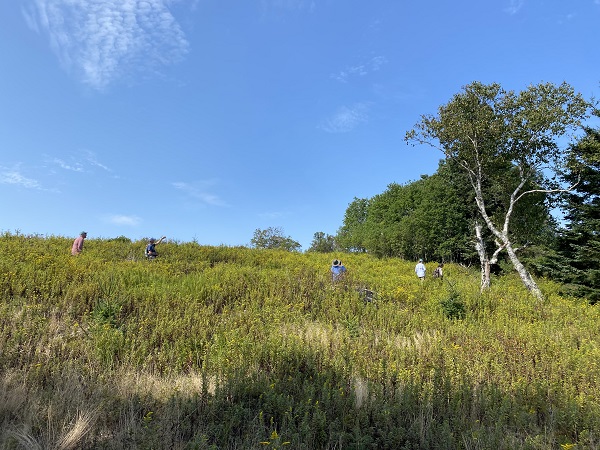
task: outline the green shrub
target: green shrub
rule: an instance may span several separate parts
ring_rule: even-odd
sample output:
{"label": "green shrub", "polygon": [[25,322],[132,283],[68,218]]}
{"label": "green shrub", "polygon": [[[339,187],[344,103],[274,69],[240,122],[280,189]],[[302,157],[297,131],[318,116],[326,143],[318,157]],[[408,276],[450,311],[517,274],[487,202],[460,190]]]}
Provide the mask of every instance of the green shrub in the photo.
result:
{"label": "green shrub", "polygon": [[461,301],[460,295],[457,291],[452,291],[447,297],[440,302],[444,315],[449,319],[464,319],[466,312],[465,305],[463,301]]}

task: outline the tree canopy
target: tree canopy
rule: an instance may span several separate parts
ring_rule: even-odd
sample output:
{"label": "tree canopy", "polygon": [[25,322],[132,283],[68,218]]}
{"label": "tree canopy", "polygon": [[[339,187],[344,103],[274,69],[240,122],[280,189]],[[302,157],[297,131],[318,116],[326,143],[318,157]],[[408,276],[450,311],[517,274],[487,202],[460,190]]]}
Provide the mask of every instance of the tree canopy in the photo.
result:
{"label": "tree canopy", "polygon": [[[469,264],[476,262],[478,257],[474,244],[473,225],[478,216],[478,212],[467,176],[453,160],[442,160],[434,174],[403,185],[392,182],[384,192],[369,199],[355,199],[348,207],[343,224],[335,240],[347,251],[365,251],[383,257],[398,257],[415,260],[420,259]],[[522,202],[514,213],[513,225],[528,245],[548,242],[548,235],[554,230],[548,205],[534,196]],[[493,217],[504,207],[502,192],[499,187],[487,204]],[[494,242],[492,234],[482,229],[482,238],[487,246],[493,246]]]}
{"label": "tree canopy", "polygon": [[[519,93],[504,90],[499,84],[486,84],[474,82],[465,87],[446,104],[439,107],[437,115],[423,115],[413,130],[406,133],[406,141],[413,144],[426,144],[441,150],[446,158],[453,161],[463,169],[467,176],[473,193],[479,216],[495,240],[496,246],[492,259],[501,251],[506,251],[510,260],[528,289],[538,298],[542,298],[542,293],[528,271],[517,256],[515,242],[517,238],[511,225],[517,205],[524,197],[544,193],[556,192],[562,190],[545,174],[555,172],[565,159],[565,151],[559,144],[559,138],[578,127],[587,115],[589,104],[566,83],[556,86],[548,82],[530,86]],[[477,247],[482,265],[482,289],[489,285],[489,257],[480,237],[481,224],[475,222]],[[496,193],[504,194],[502,214],[492,214],[489,207]]]}
{"label": "tree canopy", "polygon": [[[402,185],[395,183],[390,184],[386,190],[370,199],[356,199],[348,206],[343,223],[336,238],[341,247],[349,251],[367,251],[378,256],[387,257],[394,256],[409,259],[423,258],[444,261],[464,261],[472,253],[466,236],[468,213],[464,207],[466,202],[461,201],[460,184],[452,184],[453,175],[450,169],[443,163],[436,174]],[[460,177],[463,173],[453,173]]]}
{"label": "tree canopy", "polygon": [[369,231],[366,223],[369,206],[369,199],[360,199],[355,197],[346,210],[342,225],[337,234],[336,239],[341,248],[347,251],[354,252],[367,252],[366,239]]}
{"label": "tree canopy", "polygon": [[284,236],[284,231],[279,227],[270,227],[266,229],[256,229],[250,243],[252,247],[266,249],[278,249],[290,251],[299,251],[301,248],[301,244],[289,237]]}
{"label": "tree canopy", "polygon": [[313,236],[313,242],[312,240],[311,245],[307,250],[307,252],[314,252],[327,253],[332,252],[336,250],[336,246],[335,237],[331,235],[327,234],[323,232],[315,232]]}

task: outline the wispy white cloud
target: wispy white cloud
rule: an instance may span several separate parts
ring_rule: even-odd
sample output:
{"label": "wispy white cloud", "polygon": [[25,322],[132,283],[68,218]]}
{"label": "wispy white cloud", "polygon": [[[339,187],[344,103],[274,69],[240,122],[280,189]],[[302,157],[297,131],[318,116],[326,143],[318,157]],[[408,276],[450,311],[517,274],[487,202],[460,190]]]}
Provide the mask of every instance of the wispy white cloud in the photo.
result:
{"label": "wispy white cloud", "polygon": [[35,11],[35,5],[26,5],[21,7],[21,11],[24,18],[28,27],[36,33],[40,33],[39,22],[37,19]]}
{"label": "wispy white cloud", "polygon": [[557,24],[562,25],[564,25],[576,19],[578,15],[577,13],[569,13],[565,14],[557,19]]}
{"label": "wispy white cloud", "polygon": [[83,167],[81,163],[75,162],[74,164],[70,164],[58,158],[54,158],[52,162],[57,165],[62,169],[77,172],[82,172],[84,171]]}
{"label": "wispy white cloud", "polygon": [[368,27],[370,30],[379,31],[383,22],[383,20],[378,18],[374,18],[369,24]]}
{"label": "wispy white cloud", "polygon": [[58,157],[48,158],[50,163],[56,165],[61,169],[76,172],[91,172],[95,168],[111,173],[113,172],[109,167],[99,161],[95,153],[89,150],[85,150],[75,156],[70,156],[68,161]]}
{"label": "wispy white cloud", "polygon": [[523,6],[525,1],[526,0],[510,0],[508,6],[503,10],[509,14],[513,15],[518,13]]}
{"label": "wispy white cloud", "polygon": [[263,10],[267,10],[271,8],[286,10],[307,10],[312,13],[316,8],[316,2],[313,0],[262,0],[262,6]]}
{"label": "wispy white cloud", "polygon": [[173,182],[171,186],[183,192],[190,197],[205,204],[215,206],[226,206],[226,203],[218,196],[209,192],[207,188],[215,182],[203,181],[201,182],[192,183],[180,182]]}
{"label": "wispy white cloud", "polygon": [[139,225],[142,221],[139,217],[132,215],[121,215],[115,214],[117,215],[109,215],[105,217],[106,222],[116,225],[131,226],[135,226]]}
{"label": "wispy white cloud", "polygon": [[366,103],[357,103],[349,107],[345,106],[340,107],[337,111],[320,126],[320,128],[328,132],[335,133],[343,133],[351,131],[361,124],[368,121],[368,113],[369,105]]}
{"label": "wispy white cloud", "polygon": [[23,11],[26,21],[32,30],[47,35],[53,50],[58,56],[63,66],[80,77],[83,83],[100,90],[116,80],[138,73],[146,73],[178,61],[187,53],[189,45],[178,23],[170,12],[168,6],[173,0],[34,0],[34,4]]}
{"label": "wispy white cloud", "polygon": [[378,71],[382,66],[388,62],[387,58],[383,56],[377,56],[372,58],[367,62],[348,67],[335,74],[332,74],[331,77],[341,82],[347,82],[349,78],[356,77],[362,77],[370,73]]}
{"label": "wispy white cloud", "polygon": [[24,176],[21,172],[18,167],[12,168],[0,167],[0,184],[4,184],[17,185],[29,189],[35,189],[42,190],[43,188],[41,184],[37,180]]}
{"label": "wispy white cloud", "polygon": [[86,160],[91,166],[96,167],[108,172],[112,172],[112,170],[107,166],[98,161],[97,157],[96,156],[93,152],[89,151],[85,152],[87,153]]}

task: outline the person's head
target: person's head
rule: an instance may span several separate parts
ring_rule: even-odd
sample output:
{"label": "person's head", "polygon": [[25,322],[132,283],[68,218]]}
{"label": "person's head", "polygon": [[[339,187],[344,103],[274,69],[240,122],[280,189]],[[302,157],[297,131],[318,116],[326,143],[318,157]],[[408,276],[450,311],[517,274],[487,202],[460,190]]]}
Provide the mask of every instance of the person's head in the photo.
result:
{"label": "person's head", "polygon": [[337,259],[335,259],[332,263],[333,266],[339,266],[341,265],[341,261]]}
{"label": "person's head", "polygon": [[157,241],[153,238],[151,238],[147,241],[151,244],[152,244],[156,242]]}
{"label": "person's head", "polygon": [[440,267],[444,267],[444,263],[440,263],[439,266]]}
{"label": "person's head", "polygon": [[81,237],[86,238],[87,236],[87,232],[83,231],[80,233],[80,235]]}
{"label": "person's head", "polygon": [[423,263],[423,259],[419,259],[419,263]]}

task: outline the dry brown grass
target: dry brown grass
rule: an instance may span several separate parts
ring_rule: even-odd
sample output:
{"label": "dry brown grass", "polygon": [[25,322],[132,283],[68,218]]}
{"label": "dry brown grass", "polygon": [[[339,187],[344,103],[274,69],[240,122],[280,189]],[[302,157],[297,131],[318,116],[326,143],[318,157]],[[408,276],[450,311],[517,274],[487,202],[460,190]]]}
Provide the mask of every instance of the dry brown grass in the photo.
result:
{"label": "dry brown grass", "polygon": [[56,437],[49,423],[47,434],[36,438],[30,430],[26,427],[20,430],[8,430],[9,438],[13,438],[16,443],[25,450],[40,450],[44,449],[53,450],[73,450],[81,447],[83,440],[93,427],[97,416],[97,412],[79,412],[72,425],[69,423],[64,423],[61,428]]}
{"label": "dry brown grass", "polygon": [[83,413],[79,412],[75,421],[71,429],[66,431],[56,444],[55,447],[56,450],[70,450],[78,448],[79,445],[83,439],[92,428],[97,417],[97,412],[87,412]]}
{"label": "dry brown grass", "polygon": [[210,394],[214,394],[216,385],[216,377],[207,378],[197,374],[170,376],[162,376],[141,372],[124,372],[115,377],[115,382],[116,393],[125,398],[134,394],[150,395],[154,398],[160,400],[165,400],[171,398],[175,393],[192,397],[195,393],[206,392]]}

